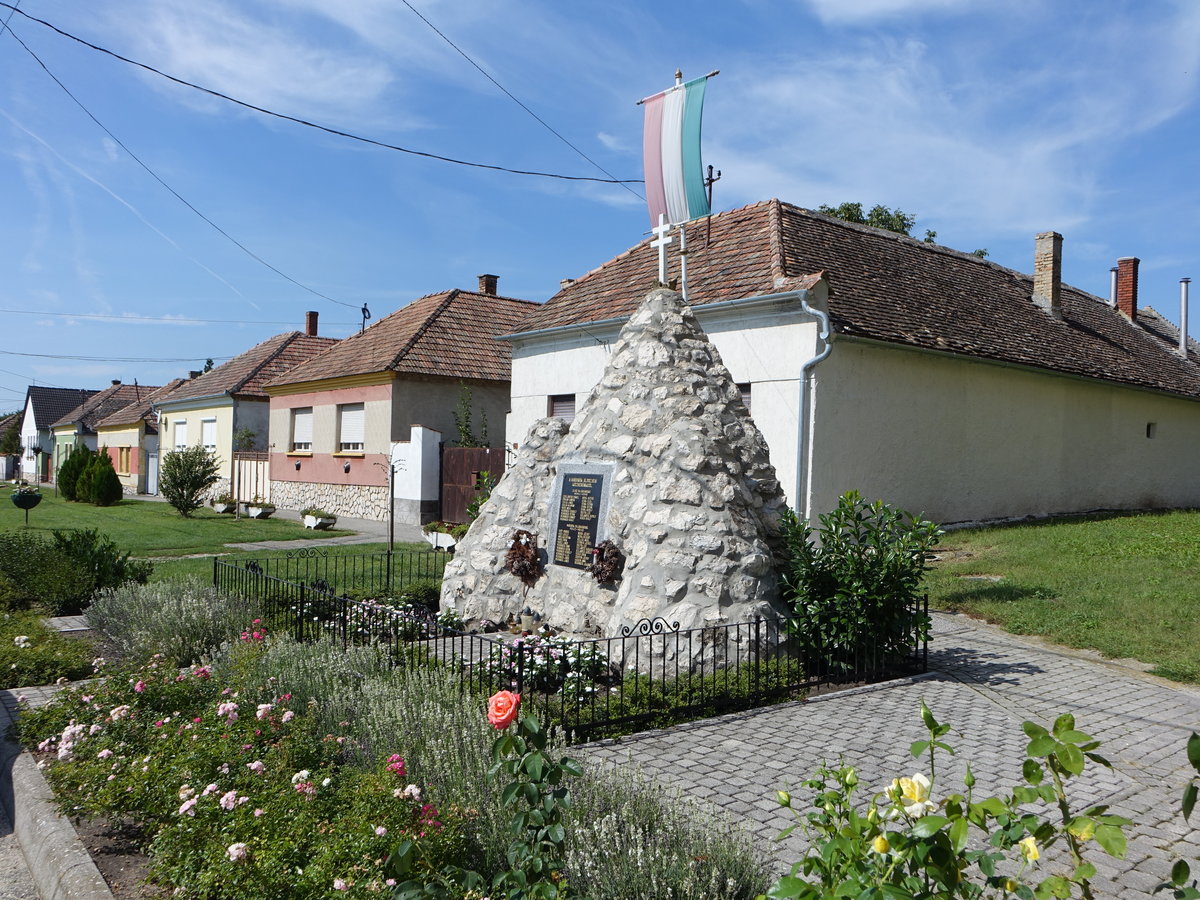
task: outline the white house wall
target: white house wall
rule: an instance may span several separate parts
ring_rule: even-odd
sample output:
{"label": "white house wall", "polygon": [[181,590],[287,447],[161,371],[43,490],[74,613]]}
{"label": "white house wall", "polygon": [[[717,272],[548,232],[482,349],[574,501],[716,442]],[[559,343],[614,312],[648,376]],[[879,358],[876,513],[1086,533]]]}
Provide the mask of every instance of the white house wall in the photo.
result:
{"label": "white house wall", "polygon": [[837,340],[831,356],[817,367],[814,392],[815,438],[812,449],[811,509],[815,513],[831,510],[842,492],[856,488],[868,499],[881,499],[944,523],[1111,508],[1200,507],[1200,403],[1140,390],[873,344]]}
{"label": "white house wall", "polygon": [[[769,444],[771,460],[790,503],[794,492],[799,428],[797,419],[801,365],[817,351],[817,324],[794,305],[781,304],[763,309],[739,309],[736,305],[713,310],[697,309],[697,318],[717,348],[735,383],[751,383],[751,416]],[[534,422],[548,414],[548,396],[574,393],[580,406],[599,380],[608,361],[608,347],[616,338],[620,326],[601,328],[587,326],[589,332],[521,339],[514,342],[511,410],[505,426],[508,446],[521,443]]]}

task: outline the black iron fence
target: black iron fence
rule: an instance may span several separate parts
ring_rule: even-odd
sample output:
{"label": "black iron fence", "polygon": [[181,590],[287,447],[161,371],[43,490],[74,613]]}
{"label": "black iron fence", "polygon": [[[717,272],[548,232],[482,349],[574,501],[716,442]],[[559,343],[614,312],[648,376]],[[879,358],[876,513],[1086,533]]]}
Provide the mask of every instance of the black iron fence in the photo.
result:
{"label": "black iron fence", "polygon": [[[794,621],[778,617],[685,630],[662,619],[642,620],[613,637],[580,639],[553,636],[465,633],[444,626],[430,607],[349,597],[329,578],[336,570],[298,567],[296,557],[278,562],[266,559],[235,563],[214,559],[214,584],[229,592],[259,601],[269,621],[304,641],[321,635],[350,644],[371,643],[387,646],[397,666],[444,666],[455,670],[466,689],[483,697],[503,688],[520,692],[524,704],[564,730],[571,741],[584,741],[804,696],[833,686],[869,682],[925,671],[927,664],[927,598],[905,611],[910,630],[908,641],[890,640],[885,650],[866,640],[852,647],[825,649],[798,635]],[[367,564],[344,563],[342,570],[360,576]],[[408,561],[414,572],[443,563]],[[314,574],[307,582],[282,576],[287,572]]]}
{"label": "black iron fence", "polygon": [[419,582],[431,582],[439,586],[448,556],[445,552],[423,551],[398,551],[361,554],[337,554],[323,548],[302,548],[279,555],[256,558],[234,565],[214,557],[214,585],[231,590],[226,584],[243,586],[248,583],[245,576],[237,576],[238,569],[260,574],[266,578],[295,583],[353,597],[378,597],[399,594]]}

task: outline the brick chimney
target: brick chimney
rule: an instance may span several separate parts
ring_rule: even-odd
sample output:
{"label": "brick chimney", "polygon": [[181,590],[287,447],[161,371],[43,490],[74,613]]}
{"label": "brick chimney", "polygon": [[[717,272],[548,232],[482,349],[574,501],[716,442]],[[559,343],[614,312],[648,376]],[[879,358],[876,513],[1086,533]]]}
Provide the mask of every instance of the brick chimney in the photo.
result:
{"label": "brick chimney", "polygon": [[112,379],[111,382],[112,386],[117,386],[121,384],[121,379]]}
{"label": "brick chimney", "polygon": [[318,311],[307,311],[305,315],[305,334],[309,336],[318,336]]}
{"label": "brick chimney", "polygon": [[1137,319],[1138,281],[1138,269],[1140,261],[1138,257],[1126,257],[1118,259],[1116,298],[1116,305],[1119,311],[1133,321]]}
{"label": "brick chimney", "polygon": [[491,274],[480,274],[478,277],[478,293],[482,295],[495,296],[497,295],[498,276]]}
{"label": "brick chimney", "polygon": [[1061,318],[1061,277],[1062,235],[1052,231],[1040,233],[1035,237],[1035,252],[1032,301],[1055,318]]}

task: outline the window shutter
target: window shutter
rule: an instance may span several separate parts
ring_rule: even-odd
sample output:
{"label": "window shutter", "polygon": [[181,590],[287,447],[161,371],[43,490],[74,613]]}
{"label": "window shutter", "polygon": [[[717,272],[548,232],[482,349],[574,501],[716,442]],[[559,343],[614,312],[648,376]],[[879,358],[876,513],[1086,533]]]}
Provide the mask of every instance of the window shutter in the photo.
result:
{"label": "window shutter", "polygon": [[312,407],[293,409],[293,436],[292,443],[293,449],[311,450],[312,434]]}
{"label": "window shutter", "polygon": [[549,399],[549,416],[560,418],[570,423],[575,417],[576,398],[574,394],[567,394],[565,395],[552,395]]}
{"label": "window shutter", "polygon": [[175,450],[185,449],[188,445],[187,440],[187,424],[186,420],[179,420],[174,423],[175,431]]}
{"label": "window shutter", "polygon": [[217,424],[215,420],[203,420],[201,424],[202,426],[202,445],[209,450],[215,450],[217,441],[216,432],[216,426]]}
{"label": "window shutter", "polygon": [[364,445],[365,423],[365,412],[363,403],[347,404],[339,407],[340,417],[340,449],[345,450],[362,450]]}

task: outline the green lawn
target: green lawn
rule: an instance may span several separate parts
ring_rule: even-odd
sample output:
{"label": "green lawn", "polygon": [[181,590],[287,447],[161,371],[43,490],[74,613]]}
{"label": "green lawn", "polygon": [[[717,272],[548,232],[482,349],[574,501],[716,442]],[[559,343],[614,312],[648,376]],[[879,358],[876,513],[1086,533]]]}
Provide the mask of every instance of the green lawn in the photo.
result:
{"label": "green lawn", "polygon": [[[157,561],[150,581],[163,581],[176,580],[190,576],[195,576],[205,579],[211,579],[213,571],[212,557],[203,557]],[[367,544],[333,545],[323,549],[330,556],[337,556],[382,553],[387,549],[387,543],[367,543]],[[267,551],[226,551],[221,559],[228,562],[236,562],[249,559],[260,559],[266,556],[278,556],[288,552],[284,550]],[[421,552],[430,552],[429,544],[423,543],[396,543],[395,548],[396,552],[414,551]]]}
{"label": "green lawn", "polygon": [[1040,635],[1066,646],[1095,649],[1112,658],[1132,657],[1153,665],[1155,674],[1186,682],[1200,682],[1200,511],[1096,516],[953,532],[945,536],[938,550],[949,558],[935,564],[928,581],[931,606],[959,610],[985,618],[1015,633]]}
{"label": "green lawn", "polygon": [[[51,486],[42,488],[43,500],[29,514],[29,529],[47,534],[56,529],[94,528],[111,538],[121,549],[130,551],[133,556],[176,556],[188,554],[226,552],[225,544],[231,542],[325,538],[351,532],[306,530],[300,523],[275,518],[259,520],[217,514],[207,508],[198,509],[190,518],[184,518],[167,503],[124,499],[112,507],[97,507],[89,504],[69,503],[55,495]],[[24,527],[25,513],[11,503],[9,485],[0,490],[0,531]]]}

